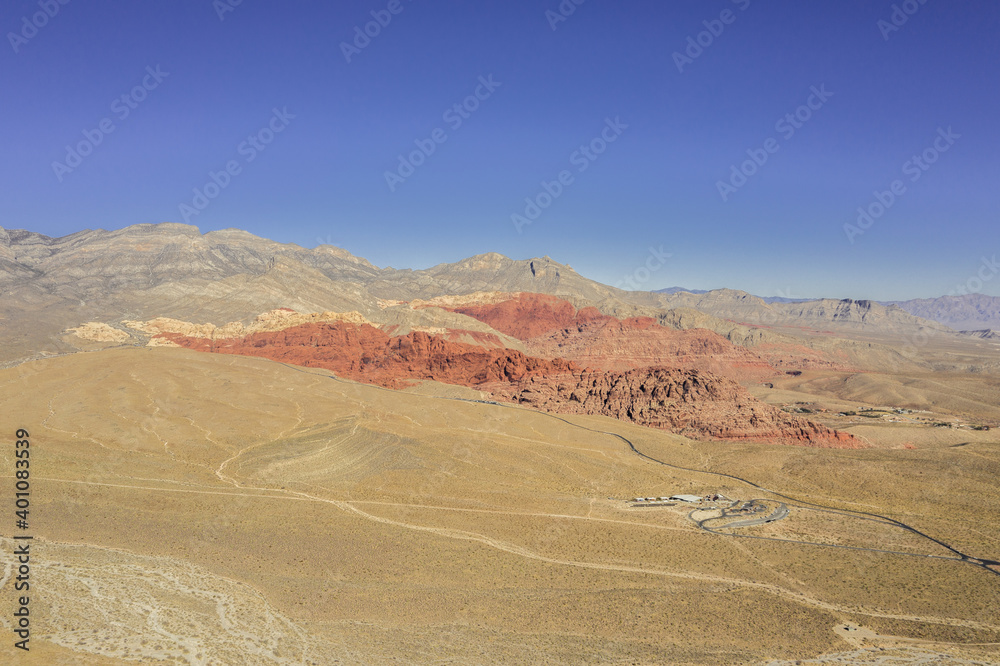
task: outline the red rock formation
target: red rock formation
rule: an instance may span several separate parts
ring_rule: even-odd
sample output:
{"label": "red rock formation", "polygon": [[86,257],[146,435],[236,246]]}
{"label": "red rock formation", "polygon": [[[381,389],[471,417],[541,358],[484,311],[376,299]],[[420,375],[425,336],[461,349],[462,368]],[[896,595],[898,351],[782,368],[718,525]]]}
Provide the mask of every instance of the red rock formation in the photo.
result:
{"label": "red rock formation", "polygon": [[164,334],[160,336],[183,347],[219,353],[259,356],[306,367],[322,367],[355,380],[394,388],[407,384],[406,380],[427,379],[469,386],[498,381],[510,382],[534,375],[560,374],[578,369],[574,364],[559,359],[549,360],[530,357],[518,351],[501,348],[488,349],[480,346],[452,341],[422,332],[412,332],[404,336],[392,337],[375,327],[344,322],[299,325],[282,331],[255,333],[242,338],[212,341],[175,334]]}
{"label": "red rock formation", "polygon": [[623,373],[583,369],[568,360],[538,358],[505,348],[486,348],[420,332],[394,337],[369,325],[341,321],[296,326],[282,331],[255,333],[240,339],[210,340],[167,333],[159,335],[183,347],[218,353],[258,356],[308,367],[321,367],[359,381],[396,389],[417,378],[480,388],[501,398],[554,412],[604,415],[696,437],[737,440],[749,439],[806,445],[852,447],[860,444],[852,437],[797,418],[756,400],[734,381],[704,372],[664,368],[647,368]]}
{"label": "red rock formation", "polygon": [[666,366],[707,371],[733,379],[759,381],[779,374],[775,368],[748,349],[734,345],[720,335],[704,329],[678,331],[661,326],[652,318],[635,318],[619,320],[610,316],[585,322],[531,339],[525,344],[529,353],[545,357],[559,356],[570,359],[582,365],[620,371],[636,368]]}
{"label": "red rock formation", "polygon": [[491,304],[461,306],[449,309],[482,321],[497,330],[526,341],[529,354],[550,358],[562,357],[586,366],[618,371],[651,366],[665,366],[704,370],[735,379],[758,381],[780,373],[773,366],[750,350],[735,345],[716,333],[703,329],[679,331],[660,326],[655,319],[647,317],[619,319],[601,314],[596,308],[588,307],[578,311],[568,302],[550,295],[523,293],[507,301]]}
{"label": "red rock formation", "polygon": [[855,437],[791,415],[757,400],[733,380],[697,371],[668,368],[642,368],[621,373],[584,371],[558,377],[533,376],[512,384],[489,386],[496,396],[538,409],[559,413],[604,415],[693,437],[735,441],[744,440],[833,448],[864,448],[864,444]]}
{"label": "red rock formation", "polygon": [[521,293],[515,298],[495,304],[467,305],[447,309],[472,317],[487,324],[496,330],[522,340],[533,338],[551,331],[575,325],[582,314],[586,318],[603,316],[594,308],[584,308],[579,314],[573,305],[566,301],[553,296],[543,294]]}

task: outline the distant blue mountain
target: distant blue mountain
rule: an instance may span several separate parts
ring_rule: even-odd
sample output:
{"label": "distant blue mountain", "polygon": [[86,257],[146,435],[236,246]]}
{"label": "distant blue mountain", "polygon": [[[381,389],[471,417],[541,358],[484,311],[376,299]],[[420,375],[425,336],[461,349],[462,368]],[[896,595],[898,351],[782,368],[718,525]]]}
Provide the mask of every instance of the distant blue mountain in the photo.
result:
{"label": "distant blue mountain", "polygon": [[821,300],[819,299],[797,298],[793,298],[779,297],[776,296],[772,297],[758,297],[767,303],[797,303],[806,302],[814,300]]}
{"label": "distant blue mountain", "polygon": [[[681,292],[685,292],[695,294],[704,294],[712,290],[705,290],[691,289],[679,287],[671,287],[654,291],[654,293],[661,293],[669,295]],[[796,298],[788,298],[775,296],[773,297],[765,297],[757,296],[767,303],[791,303],[804,302],[818,299]]]}
{"label": "distant blue mountain", "polygon": [[690,289],[679,287],[671,287],[657,290],[653,293],[675,294],[673,293],[686,292],[694,294],[703,294],[708,293],[709,290],[704,290]]}

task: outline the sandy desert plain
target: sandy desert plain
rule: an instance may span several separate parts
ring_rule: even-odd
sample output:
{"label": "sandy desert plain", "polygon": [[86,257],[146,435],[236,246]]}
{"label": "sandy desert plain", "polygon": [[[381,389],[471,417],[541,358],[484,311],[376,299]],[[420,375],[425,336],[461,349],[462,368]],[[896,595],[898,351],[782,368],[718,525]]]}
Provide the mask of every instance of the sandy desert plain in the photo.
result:
{"label": "sandy desert plain", "polygon": [[[401,392],[336,378],[326,370],[176,348],[123,347],[63,355],[0,369],[0,430],[12,440],[1,449],[3,470],[13,469],[13,433],[27,429],[32,441],[31,656],[14,649],[10,632],[14,598],[12,540],[2,538],[0,662],[49,664],[182,663],[186,664],[545,663],[675,664],[910,663],[990,664],[1000,662],[1000,563],[1000,467],[997,430],[980,431],[879,417],[835,416],[871,405],[926,404],[928,422],[957,413],[997,423],[1000,377],[989,373],[865,374],[807,371],[752,390],[766,402],[816,406],[821,421],[866,439],[872,448],[857,450],[700,441],[599,416],[552,415],[517,406],[483,403],[477,390],[427,381]],[[782,522],[710,533],[697,528],[686,505],[637,508],[629,498],[681,493],[783,502],[791,512]],[[963,342],[963,352],[981,360],[1000,358],[995,342]],[[955,348],[930,344],[922,353],[954,361]]]}
{"label": "sandy desert plain", "polygon": [[763,1],[175,1],[7,0],[0,169],[0,666],[1000,666],[1000,86],[1000,0]]}
{"label": "sandy desert plain", "polygon": [[[847,299],[772,304],[744,292],[628,292],[594,282],[547,257],[516,261],[493,252],[417,271],[381,268],[332,245],[308,249],[231,230],[202,233],[195,227],[164,223],[53,238],[24,230],[0,231],[0,497],[7,507],[0,547],[0,664],[661,664],[1000,664],[1000,343],[995,333],[966,335],[893,306]],[[23,584],[17,535],[30,539],[30,652],[15,648]],[[15,500],[18,430],[30,440],[30,513],[18,528]],[[633,501],[677,495],[728,498],[694,503]]]}

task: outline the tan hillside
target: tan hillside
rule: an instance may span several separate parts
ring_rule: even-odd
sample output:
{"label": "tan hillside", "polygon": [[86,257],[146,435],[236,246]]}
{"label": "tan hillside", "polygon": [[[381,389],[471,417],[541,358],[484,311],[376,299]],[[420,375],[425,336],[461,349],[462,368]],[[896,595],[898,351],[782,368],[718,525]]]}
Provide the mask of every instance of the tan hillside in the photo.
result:
{"label": "tan hillside", "polygon": [[[987,517],[1000,509],[993,479],[1000,472],[997,442],[921,451],[812,449],[696,441],[602,417],[544,415],[527,409],[437,397],[433,382],[413,394],[335,380],[322,371],[297,369],[262,359],[206,354],[180,349],[137,348],[71,355],[0,370],[0,391],[8,400],[0,425],[8,433],[29,423],[39,452],[34,469],[33,612],[46,621],[32,640],[39,657],[96,664],[164,659],[227,663],[252,655],[260,663],[434,663],[446,658],[465,663],[618,663],[735,664],[804,660],[857,649],[838,629],[850,622],[867,630],[887,657],[914,646],[946,658],[992,660],[1000,634],[993,574],[955,559],[947,549],[896,527],[848,513],[852,509],[893,516],[977,557],[996,553],[1000,535]],[[743,532],[780,540],[742,539],[706,532],[688,518],[689,506],[631,508],[627,497],[716,492],[738,500],[777,499],[791,507],[789,518]],[[0,589],[0,613],[11,616],[10,578]],[[731,474],[797,499],[786,499],[713,471]],[[647,456],[689,469],[666,467],[636,455],[625,442],[620,435]],[[5,537],[0,557],[9,565],[13,545]],[[12,659],[13,647],[5,640],[0,659]],[[11,448],[0,454],[9,469]]]}

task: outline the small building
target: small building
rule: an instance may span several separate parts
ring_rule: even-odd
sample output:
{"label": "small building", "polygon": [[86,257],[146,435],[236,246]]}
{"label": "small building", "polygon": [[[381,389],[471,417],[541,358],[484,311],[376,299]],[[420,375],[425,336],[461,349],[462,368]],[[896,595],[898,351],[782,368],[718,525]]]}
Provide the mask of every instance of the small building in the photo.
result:
{"label": "small building", "polygon": [[683,495],[673,495],[668,499],[690,503],[697,503],[702,501],[702,497],[699,496],[682,494]]}

